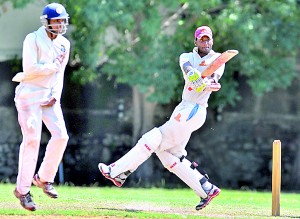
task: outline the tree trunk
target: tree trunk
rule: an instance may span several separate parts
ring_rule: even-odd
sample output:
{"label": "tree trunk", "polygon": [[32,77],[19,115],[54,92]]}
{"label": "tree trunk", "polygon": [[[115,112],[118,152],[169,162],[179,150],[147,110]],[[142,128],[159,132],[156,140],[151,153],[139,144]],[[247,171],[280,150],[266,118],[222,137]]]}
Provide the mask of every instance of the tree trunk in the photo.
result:
{"label": "tree trunk", "polygon": [[147,101],[147,94],[141,93],[139,92],[137,87],[133,87],[133,135],[132,142],[133,140],[133,145],[135,145],[137,141],[141,136],[142,135],[153,128],[154,124],[153,122],[154,118],[155,106],[156,108],[157,103]]}
{"label": "tree trunk", "polygon": [[[141,137],[141,136],[153,128],[153,124],[155,108],[157,104],[156,103],[147,101],[147,94],[139,92],[137,87],[133,87],[133,134],[132,138],[133,142],[133,147],[137,142]],[[134,177],[137,185],[144,186],[148,186],[152,175],[153,175],[153,160],[152,156],[142,164],[135,172],[132,177]]]}
{"label": "tree trunk", "polygon": [[135,145],[141,133],[142,121],[141,122],[142,118],[141,102],[140,92],[139,94],[138,89],[136,86],[132,88],[133,90],[132,95],[133,93],[133,129],[132,144]]}

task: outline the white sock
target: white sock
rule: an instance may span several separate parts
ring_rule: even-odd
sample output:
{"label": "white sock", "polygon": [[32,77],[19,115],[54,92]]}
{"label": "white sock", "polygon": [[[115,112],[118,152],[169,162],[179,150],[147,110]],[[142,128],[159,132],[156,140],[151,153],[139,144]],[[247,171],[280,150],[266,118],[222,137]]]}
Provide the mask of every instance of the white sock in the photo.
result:
{"label": "white sock", "polygon": [[202,187],[205,191],[206,192],[208,193],[211,189],[212,188],[212,184],[208,181],[206,181],[202,186]]}

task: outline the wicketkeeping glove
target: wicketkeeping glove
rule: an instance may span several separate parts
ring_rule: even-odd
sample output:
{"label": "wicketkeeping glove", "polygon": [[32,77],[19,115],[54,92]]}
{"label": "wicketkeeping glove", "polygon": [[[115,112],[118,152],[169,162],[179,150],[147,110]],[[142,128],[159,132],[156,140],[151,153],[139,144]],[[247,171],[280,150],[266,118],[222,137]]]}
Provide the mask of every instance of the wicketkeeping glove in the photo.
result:
{"label": "wicketkeeping glove", "polygon": [[188,79],[192,84],[193,85],[193,89],[197,92],[202,92],[206,87],[209,82],[207,78],[202,79],[201,74],[201,73],[194,69],[192,70],[187,73]]}

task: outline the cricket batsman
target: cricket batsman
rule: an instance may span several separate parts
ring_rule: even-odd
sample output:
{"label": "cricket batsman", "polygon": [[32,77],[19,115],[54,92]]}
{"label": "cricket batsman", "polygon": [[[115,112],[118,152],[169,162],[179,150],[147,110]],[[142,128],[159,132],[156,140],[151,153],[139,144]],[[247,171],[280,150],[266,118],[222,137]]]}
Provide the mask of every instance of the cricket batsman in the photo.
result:
{"label": "cricket batsman", "polygon": [[151,130],[143,135],[132,149],[117,161],[109,165],[103,163],[99,163],[98,167],[103,176],[112,181],[116,186],[121,187],[129,175],[133,172],[155,152],[164,167],[177,176],[199,196],[200,202],[196,206],[196,210],[202,209],[210,203],[221,191],[218,187],[210,183],[207,176],[200,173],[192,163],[187,158],[186,146],[193,132],[199,129],[204,123],[206,119],[208,103],[209,98],[212,92],[217,92],[221,87],[219,80],[223,74],[225,65],[223,64],[211,75],[204,78],[201,74],[220,54],[212,50],[213,42],[213,33],[209,26],[201,26],[196,29],[194,35],[194,47],[192,52],[184,53],[179,56],[179,63],[185,83],[182,94],[182,100],[174,110],[169,120],[160,127],[155,127]]}

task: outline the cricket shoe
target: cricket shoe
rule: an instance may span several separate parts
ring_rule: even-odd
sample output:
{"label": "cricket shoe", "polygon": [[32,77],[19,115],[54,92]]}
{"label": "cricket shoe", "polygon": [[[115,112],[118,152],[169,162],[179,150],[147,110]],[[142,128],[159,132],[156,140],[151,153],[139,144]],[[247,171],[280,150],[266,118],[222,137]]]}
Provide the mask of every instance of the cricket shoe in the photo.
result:
{"label": "cricket shoe", "polygon": [[207,196],[204,200],[204,198],[201,198],[200,203],[196,206],[196,210],[200,210],[207,206],[211,201],[214,198],[222,191],[217,187],[218,186],[212,185],[212,187],[207,194]]}
{"label": "cricket shoe", "polygon": [[99,169],[102,175],[106,178],[112,181],[117,187],[121,187],[124,183],[127,177],[130,173],[128,170],[128,174],[124,173],[122,173],[114,178],[113,179],[110,175],[111,171],[111,166],[109,165],[108,167],[107,165],[103,163],[99,163],[98,166]]}
{"label": "cricket shoe", "polygon": [[34,185],[40,188],[42,188],[44,193],[48,196],[52,198],[58,198],[58,194],[54,187],[53,188],[53,183],[47,182],[42,182],[39,177],[37,173],[33,178],[33,181],[32,181]]}
{"label": "cricket shoe", "polygon": [[18,198],[20,201],[21,206],[26,209],[30,211],[34,211],[36,210],[36,206],[34,202],[30,193],[29,191],[27,194],[23,195],[18,192],[16,188],[13,192],[16,198]]}

